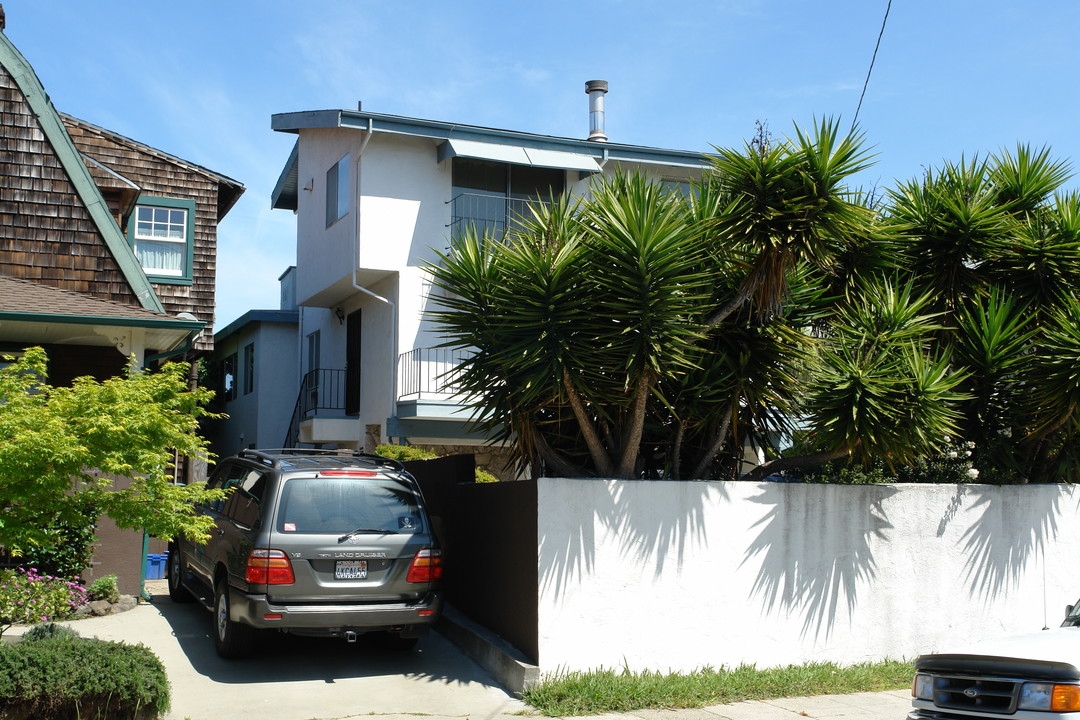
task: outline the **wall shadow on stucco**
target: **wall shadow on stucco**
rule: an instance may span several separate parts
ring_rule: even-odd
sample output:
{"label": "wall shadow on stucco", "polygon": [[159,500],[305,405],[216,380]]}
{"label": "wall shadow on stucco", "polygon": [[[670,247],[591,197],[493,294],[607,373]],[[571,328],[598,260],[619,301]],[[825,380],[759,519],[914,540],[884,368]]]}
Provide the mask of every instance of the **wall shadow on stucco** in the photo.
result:
{"label": "wall shadow on stucco", "polygon": [[601,518],[619,537],[627,539],[623,546],[623,556],[627,561],[642,564],[654,563],[654,578],[662,578],[669,561],[674,561],[680,567],[689,543],[706,541],[705,507],[707,503],[730,500],[725,484],[692,481],[666,483],[665,494],[677,512],[664,511],[663,506],[642,507],[623,498],[631,490],[625,482],[617,485],[613,496],[615,512]]}
{"label": "wall shadow on stucco", "polygon": [[553,533],[547,523],[541,531],[539,541],[540,590],[559,596],[569,586],[593,572],[599,535],[619,537],[622,557],[630,569],[654,563],[654,576],[660,578],[669,562],[681,563],[687,544],[696,541],[705,542],[705,505],[713,497],[726,501],[727,493],[722,484],[701,482],[580,480],[575,482],[594,483],[590,492],[578,496],[583,500],[575,505],[560,508],[560,524],[567,532]]}
{"label": "wall shadow on stucco", "polygon": [[1061,505],[1071,493],[1066,485],[1026,486],[975,486],[958,486],[957,492],[965,496],[972,512],[978,512],[979,516],[964,533],[962,539],[965,555],[965,578],[971,596],[988,603],[1017,586],[1031,566],[1033,559],[1045,557],[1046,545],[1057,537],[1058,529],[1056,519],[1061,511]]}
{"label": "wall shadow on stucco", "polygon": [[[840,609],[845,608],[850,615],[856,605],[859,584],[874,581],[877,570],[873,549],[874,542],[884,539],[892,528],[883,506],[885,501],[898,491],[888,485],[844,486],[766,485],[762,492],[749,501],[769,507],[763,517],[753,525],[761,530],[745,551],[741,567],[760,557],[760,564],[751,593],[761,602],[764,614],[802,615],[802,637],[828,638],[835,628]],[[848,523],[834,524],[840,519],[848,519]]]}

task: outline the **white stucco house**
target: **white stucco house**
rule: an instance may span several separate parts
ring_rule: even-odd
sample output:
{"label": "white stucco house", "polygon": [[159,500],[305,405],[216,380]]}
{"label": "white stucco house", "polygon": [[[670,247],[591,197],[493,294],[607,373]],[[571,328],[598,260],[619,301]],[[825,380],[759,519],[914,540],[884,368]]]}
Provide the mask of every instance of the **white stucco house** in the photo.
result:
{"label": "white stucco house", "polygon": [[281,296],[279,309],[252,309],[214,334],[217,384],[214,410],[223,412],[226,416],[210,424],[209,434],[215,454],[224,458],[246,448],[283,448],[290,431],[290,424],[297,411],[298,364],[297,333],[299,314],[295,301],[293,277],[296,268],[290,267],[280,277]]}
{"label": "white stucco house", "polygon": [[436,261],[457,229],[473,223],[499,230],[529,201],[549,198],[551,193],[587,194],[592,179],[618,170],[644,172],[666,181],[684,182],[708,165],[703,153],[611,143],[605,137],[603,108],[607,82],[588,82],[590,138],[574,139],[372,113],[360,109],[285,113],[272,116],[272,129],[298,136],[273,193],[272,207],[294,211],[297,222],[295,292],[298,314],[300,416],[293,429],[295,442],[365,448],[382,442],[461,447],[482,445],[486,440],[468,432],[468,415],[442,375],[460,359],[437,347],[443,340],[424,316],[432,289],[424,263]]}

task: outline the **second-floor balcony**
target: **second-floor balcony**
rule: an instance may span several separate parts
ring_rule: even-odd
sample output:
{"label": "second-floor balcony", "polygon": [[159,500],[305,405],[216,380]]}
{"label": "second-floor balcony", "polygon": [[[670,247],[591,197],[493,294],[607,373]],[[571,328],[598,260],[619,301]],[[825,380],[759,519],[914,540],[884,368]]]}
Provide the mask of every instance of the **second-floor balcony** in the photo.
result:
{"label": "second-floor balcony", "polygon": [[461,389],[457,383],[459,368],[469,355],[467,351],[439,348],[417,348],[399,355],[397,366],[397,398],[398,402],[413,400],[451,402],[461,401]]}
{"label": "second-floor balcony", "polygon": [[457,232],[470,227],[475,229],[478,235],[482,235],[486,232],[489,236],[501,237],[506,231],[519,225],[521,219],[531,217],[530,204],[545,204],[541,200],[509,197],[502,195],[475,193],[462,193],[451,199],[451,227]]}

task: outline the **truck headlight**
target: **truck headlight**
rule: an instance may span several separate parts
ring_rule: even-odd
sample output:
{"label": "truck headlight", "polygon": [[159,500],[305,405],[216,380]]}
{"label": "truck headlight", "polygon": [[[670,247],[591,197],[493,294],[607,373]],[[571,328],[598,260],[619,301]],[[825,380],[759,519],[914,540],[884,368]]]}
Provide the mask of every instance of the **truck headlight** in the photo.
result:
{"label": "truck headlight", "polygon": [[1063,712],[1072,712],[1080,710],[1080,686],[1069,684],[1035,683],[1025,683],[1022,687],[1018,703],[1018,709],[1025,710]]}
{"label": "truck headlight", "polygon": [[914,678],[912,689],[912,695],[917,699],[933,701],[933,676],[925,674],[916,674]]}

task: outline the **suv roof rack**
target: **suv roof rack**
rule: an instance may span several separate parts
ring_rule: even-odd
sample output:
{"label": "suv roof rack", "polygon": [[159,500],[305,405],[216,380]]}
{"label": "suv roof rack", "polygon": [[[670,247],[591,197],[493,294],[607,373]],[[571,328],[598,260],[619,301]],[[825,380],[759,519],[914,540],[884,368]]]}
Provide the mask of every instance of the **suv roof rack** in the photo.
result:
{"label": "suv roof rack", "polygon": [[380,455],[359,451],[342,449],[302,448],[277,448],[275,449],[243,449],[236,454],[239,457],[257,460],[274,468],[280,467],[282,459],[293,457],[309,457],[313,458],[326,457],[348,459],[353,458],[392,468],[399,471],[404,471],[404,467],[400,462]]}

